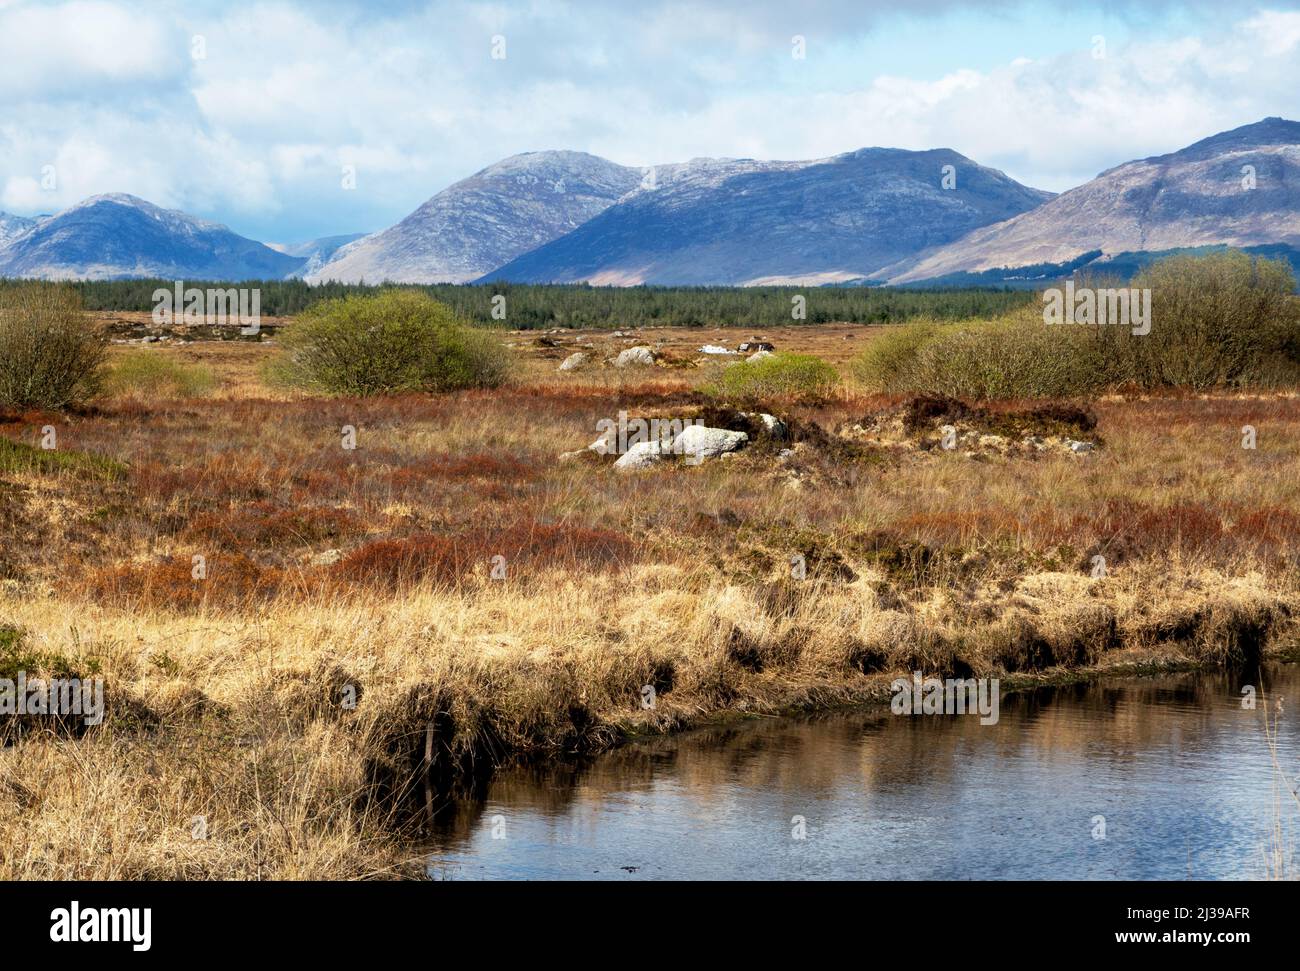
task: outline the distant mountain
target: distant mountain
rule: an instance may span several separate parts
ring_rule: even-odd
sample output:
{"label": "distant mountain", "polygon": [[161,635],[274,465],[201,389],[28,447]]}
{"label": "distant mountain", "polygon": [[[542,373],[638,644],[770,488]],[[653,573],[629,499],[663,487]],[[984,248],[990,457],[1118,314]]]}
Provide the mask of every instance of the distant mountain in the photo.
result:
{"label": "distant mountain", "polygon": [[201,280],[282,279],[307,262],[240,236],[225,227],[172,210],[166,210],[131,195],[111,194],[92,197],[62,212],[36,222],[0,248],[0,276],[90,280],[150,277]]}
{"label": "distant mountain", "polygon": [[856,281],[908,255],[1041,205],[1052,194],[1026,187],[949,149],[914,151],[868,148],[826,159],[793,162],[707,159],[655,168],[653,187],[642,187],[571,233],[525,254],[487,275],[484,279],[524,282],[589,282],[593,284],[749,285],[791,283],[807,285]]}
{"label": "distant mountain", "polygon": [[271,243],[265,244],[278,252],[305,260],[305,264],[291,274],[295,277],[302,277],[316,272],[332,259],[339,249],[366,236],[364,232],[326,237],[302,243],[292,244],[279,244]]}
{"label": "distant mountain", "polygon": [[344,247],[325,265],[307,277],[311,282],[465,282],[475,279],[518,256],[579,227],[637,186],[642,172],[581,152],[550,151],[515,155],[493,165],[435,195],[397,225]]}
{"label": "distant mountain", "polygon": [[886,267],[877,277],[891,283],[907,283],[1013,269],[1036,264],[1066,264],[1094,251],[1100,257],[1224,244],[1243,248],[1274,244],[1300,248],[1300,123],[1270,117],[1258,123],[1215,135],[1174,153],[1125,163],[1025,214],[975,230],[957,240]]}
{"label": "distant mountain", "polygon": [[36,224],[36,220],[24,218],[6,213],[0,211],[0,251],[13,240],[32,228]]}

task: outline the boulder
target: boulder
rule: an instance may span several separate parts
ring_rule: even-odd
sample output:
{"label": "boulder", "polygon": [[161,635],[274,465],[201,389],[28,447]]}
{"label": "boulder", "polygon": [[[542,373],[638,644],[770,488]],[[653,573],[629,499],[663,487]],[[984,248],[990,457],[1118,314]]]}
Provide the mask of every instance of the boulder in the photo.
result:
{"label": "boulder", "polygon": [[746,358],[747,363],[754,363],[770,357],[774,356],[772,352],[767,350],[759,350]]}
{"label": "boulder", "polygon": [[1067,440],[1066,444],[1070,451],[1076,453],[1084,453],[1093,451],[1097,446],[1091,442],[1072,440]]}
{"label": "boulder", "polygon": [[621,471],[633,471],[648,468],[663,460],[664,456],[664,449],[662,443],[658,441],[638,442],[630,448],[614,463],[614,468]]}
{"label": "boulder", "polygon": [[765,341],[750,341],[740,344],[738,349],[740,353],[760,352],[766,352],[770,354],[775,349],[773,344]]}
{"label": "boulder", "polygon": [[617,368],[652,366],[655,362],[655,355],[649,347],[641,345],[629,348],[620,352],[615,359],[614,364]]}
{"label": "boulder", "polygon": [[581,352],[576,352],[568,357],[559,365],[558,370],[562,372],[568,372],[577,370],[589,363],[590,357],[587,353]]}
{"label": "boulder", "polygon": [[680,432],[673,441],[671,447],[672,452],[683,456],[689,461],[700,461],[734,451],[744,446],[749,440],[747,433],[693,425]]}

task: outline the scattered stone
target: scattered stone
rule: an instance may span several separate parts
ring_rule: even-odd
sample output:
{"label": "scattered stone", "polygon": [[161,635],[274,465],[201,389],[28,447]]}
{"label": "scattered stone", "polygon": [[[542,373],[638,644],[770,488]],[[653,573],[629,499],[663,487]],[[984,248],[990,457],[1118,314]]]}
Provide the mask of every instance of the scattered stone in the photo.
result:
{"label": "scattered stone", "polygon": [[629,348],[620,352],[615,359],[614,364],[617,368],[652,366],[655,362],[655,355],[650,348],[642,345]]}
{"label": "scattered stone", "polygon": [[759,422],[772,437],[779,439],[785,439],[788,434],[788,427],[785,422],[773,415],[765,413],[741,413],[743,417],[749,418]]}
{"label": "scattered stone", "polygon": [[660,441],[648,441],[638,443],[629,448],[614,464],[614,468],[620,471],[633,471],[648,468],[663,460],[664,447]]}
{"label": "scattered stone", "polygon": [[590,359],[589,355],[583,352],[576,352],[568,357],[559,365],[558,370],[562,372],[568,372],[577,370],[586,365]]}
{"label": "scattered stone", "polygon": [[739,449],[749,441],[749,437],[746,433],[693,425],[683,430],[673,441],[671,448],[674,453],[683,455],[688,461],[699,461]]}
{"label": "scattered stone", "polygon": [[337,562],[343,558],[342,550],[333,548],[324,551],[313,556],[310,561],[312,566],[328,566]]}

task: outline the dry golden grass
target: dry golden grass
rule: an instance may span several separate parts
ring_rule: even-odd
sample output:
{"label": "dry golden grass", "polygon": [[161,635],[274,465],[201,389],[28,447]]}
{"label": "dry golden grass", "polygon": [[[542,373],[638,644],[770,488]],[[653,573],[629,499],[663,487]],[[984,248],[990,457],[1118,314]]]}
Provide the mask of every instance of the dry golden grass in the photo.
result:
{"label": "dry golden grass", "polygon": [[[45,423],[57,426],[62,464],[38,464],[19,449],[0,469],[0,624],[19,628],[27,652],[106,679],[107,723],[80,736],[30,734],[0,752],[0,878],[379,878],[420,872],[408,842],[426,802],[488,762],[605,747],[623,738],[740,714],[880,699],[899,670],[1047,679],[1074,670],[1220,662],[1293,646],[1300,543],[1300,407],[1293,396],[1189,396],[1098,402],[1097,453],[1025,457],[837,446],[834,430],[895,402],[846,393],[821,407],[776,406],[804,436],[790,460],[761,450],[694,469],[670,465],[634,476],[556,457],[595,439],[595,421],[628,410],[671,415],[707,404],[692,392],[714,366],[556,375],[573,334],[562,348],[530,346],[521,382],[503,391],[361,400],[296,398],[268,392],[254,377],[273,346],[238,343],[153,348],[214,369],[221,385],[213,397],[190,401],[108,400],[82,415],[8,415],[0,437],[32,445]],[[833,328],[731,334],[729,344],[762,333],[783,349],[832,354]],[[683,345],[724,341],[708,329],[674,334]],[[792,579],[786,561],[795,552],[806,558],[808,579]],[[1257,427],[1258,449],[1240,448],[1242,425]],[[192,839],[193,817],[207,817],[207,840]],[[342,426],[356,428],[357,449],[342,448]],[[656,708],[641,707],[644,685],[656,686]],[[1095,554],[1106,556],[1108,575],[1090,576]],[[193,556],[204,556],[206,578],[192,579]],[[505,579],[491,576],[494,555],[505,557]]]}

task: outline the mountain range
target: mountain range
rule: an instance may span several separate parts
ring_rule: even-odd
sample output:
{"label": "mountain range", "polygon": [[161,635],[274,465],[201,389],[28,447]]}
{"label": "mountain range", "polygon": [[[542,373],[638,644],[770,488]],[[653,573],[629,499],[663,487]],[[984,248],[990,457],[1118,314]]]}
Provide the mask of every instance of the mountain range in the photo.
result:
{"label": "mountain range", "polygon": [[1024,187],[1000,172],[982,167],[950,149],[918,152],[871,147],[827,159],[796,162],[703,159],[656,168],[652,185],[639,188],[573,231],[529,251],[487,275],[485,280],[543,283],[706,285],[805,284],[840,283],[861,279],[907,255],[957,238],[970,230],[1023,213],[1050,199],[1052,194]]}
{"label": "mountain range", "polygon": [[916,151],[872,147],[809,162],[710,158],[638,169],[570,150],[513,155],[441,191],[394,226],[370,235],[340,235],[298,244],[261,244],[221,226],[123,194],[94,196],[60,213],[31,219],[0,213],[0,276],[87,279],[142,277],[200,280],[304,278],[310,282],[450,282],[495,281],[613,285],[1023,284],[1062,275],[1082,266],[1129,267],[1160,253],[1229,245],[1300,261],[1300,123],[1271,117],[1160,156],[1125,162],[1060,195],[1033,189],[949,149]]}

